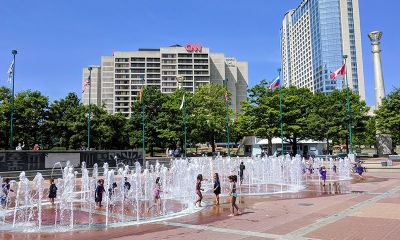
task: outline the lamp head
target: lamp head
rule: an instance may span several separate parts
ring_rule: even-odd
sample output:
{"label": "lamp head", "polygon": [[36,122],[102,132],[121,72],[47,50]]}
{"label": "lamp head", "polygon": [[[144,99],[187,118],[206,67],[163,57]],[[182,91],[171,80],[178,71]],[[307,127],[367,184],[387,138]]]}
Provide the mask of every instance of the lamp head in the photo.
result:
{"label": "lamp head", "polygon": [[17,50],[12,50],[12,54],[15,55],[17,54]]}
{"label": "lamp head", "polygon": [[88,67],[88,70],[91,71],[92,71],[92,67]]}

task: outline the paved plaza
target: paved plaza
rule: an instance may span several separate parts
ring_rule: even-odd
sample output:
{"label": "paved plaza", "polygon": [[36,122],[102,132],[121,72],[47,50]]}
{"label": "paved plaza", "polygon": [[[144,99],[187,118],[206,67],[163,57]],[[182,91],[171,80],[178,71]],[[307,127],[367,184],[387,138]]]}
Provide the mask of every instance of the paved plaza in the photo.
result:
{"label": "paved plaza", "polygon": [[220,207],[212,206],[212,199],[206,199],[207,207],[201,211],[187,216],[151,224],[85,231],[76,231],[64,233],[34,233],[4,232],[0,233],[0,239],[116,239],[120,240],[129,239],[250,239],[371,239],[398,239],[400,232],[400,210],[399,206],[400,188],[400,175],[396,173],[368,172],[365,180],[361,180],[356,177],[351,181],[336,183],[330,182],[324,187],[316,181],[308,184],[307,189],[299,193],[277,195],[240,197],[240,206],[243,210],[242,216],[229,217],[229,204],[225,201]]}

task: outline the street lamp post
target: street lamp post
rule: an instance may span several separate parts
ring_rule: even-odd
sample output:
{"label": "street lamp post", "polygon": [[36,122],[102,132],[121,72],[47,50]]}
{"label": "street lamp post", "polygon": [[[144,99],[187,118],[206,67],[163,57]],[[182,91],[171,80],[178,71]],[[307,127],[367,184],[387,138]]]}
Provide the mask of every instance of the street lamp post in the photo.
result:
{"label": "street lamp post", "polygon": [[346,69],[345,74],[346,89],[347,99],[347,115],[348,121],[349,135],[350,153],[351,154],[353,154],[353,150],[352,131],[352,118],[350,104],[349,86],[347,76],[347,64],[346,66],[348,56],[347,55],[343,55],[344,63]]}
{"label": "street lamp post", "polygon": [[88,120],[87,118],[88,126],[87,124],[88,131],[88,135],[87,142],[88,150],[90,150],[90,146],[91,124],[91,75],[92,67],[90,67],[88,68],[89,72],[88,81],[89,88],[88,105]]}
{"label": "street lamp post", "polygon": [[[282,87],[283,83],[281,82],[279,87],[280,95],[280,118],[279,116],[280,121],[280,125],[281,139],[281,143],[282,155],[284,158],[284,148],[283,131],[283,126],[282,105]],[[278,71],[278,76],[280,80],[281,71],[281,68],[279,68]]]}
{"label": "street lamp post", "polygon": [[140,93],[141,109],[141,116],[142,134],[142,148],[143,160],[143,164],[145,164],[145,153],[146,155],[145,146],[145,116],[144,114],[145,108],[143,96],[143,89],[145,84],[145,80],[143,76],[141,79],[142,86],[141,87]]}
{"label": "street lamp post", "polygon": [[228,158],[230,158],[230,136],[229,119],[229,103],[228,86],[228,78],[226,78],[226,80],[224,82],[226,93],[225,91],[225,96],[226,114],[226,122],[227,140],[227,150]]}
{"label": "street lamp post", "polygon": [[176,79],[178,83],[178,87],[179,89],[183,89],[184,93],[183,99],[182,102],[183,106],[183,111],[184,129],[184,139],[183,143],[184,153],[184,157],[186,160],[187,154],[187,134],[186,117],[186,104],[185,93],[185,89],[183,88],[182,87],[183,84],[185,79],[184,76],[176,76]]}
{"label": "street lamp post", "polygon": [[11,111],[10,128],[10,149],[13,150],[13,133],[14,135],[13,129],[14,111],[14,104],[15,86],[14,82],[15,74],[15,61],[16,57],[15,57],[17,53],[17,50],[12,50],[13,59],[12,74],[12,107]]}

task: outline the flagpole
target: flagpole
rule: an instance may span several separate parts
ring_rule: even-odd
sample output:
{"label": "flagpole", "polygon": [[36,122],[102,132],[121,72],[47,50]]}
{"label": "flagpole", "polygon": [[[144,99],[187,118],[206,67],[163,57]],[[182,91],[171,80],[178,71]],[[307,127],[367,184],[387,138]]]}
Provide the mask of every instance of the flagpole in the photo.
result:
{"label": "flagpole", "polygon": [[144,78],[143,76],[141,80],[142,84],[142,87],[141,92],[142,90],[141,103],[141,116],[142,134],[142,144],[143,164],[145,164],[145,119],[144,112],[145,108],[143,96],[144,84]]}
{"label": "flagpole", "polygon": [[89,76],[88,79],[89,83],[89,87],[88,104],[88,120],[87,118],[88,124],[87,126],[88,130],[88,135],[87,142],[88,150],[90,150],[90,144],[91,126],[91,75],[92,67],[90,67],[88,68],[89,72]]}
{"label": "flagpole", "polygon": [[13,133],[14,135],[13,129],[14,111],[14,104],[15,86],[14,82],[15,74],[15,61],[16,57],[15,57],[17,53],[17,50],[12,50],[13,58],[13,62],[12,71],[13,69],[12,76],[12,107],[11,111],[10,128],[10,149],[13,150]]}
{"label": "flagpole", "polygon": [[186,160],[187,152],[187,135],[186,118],[186,106],[185,91],[184,93],[184,99],[185,101],[183,102],[184,106],[183,105],[184,111],[184,157]]}
{"label": "flagpole", "polygon": [[229,111],[228,94],[228,87],[227,82],[228,84],[228,78],[226,78],[225,82],[226,94],[225,98],[226,112],[226,122],[227,140],[227,150],[228,158],[230,158],[230,137],[229,120]]}
{"label": "flagpole", "polygon": [[178,84],[178,89],[182,89],[183,93],[182,102],[180,107],[179,110],[182,110],[183,107],[183,111],[184,131],[183,150],[184,154],[184,158],[186,159],[187,153],[187,135],[186,116],[186,105],[185,92],[185,88],[182,88],[182,86],[184,82],[185,79],[184,76],[179,75],[175,77]]}
{"label": "flagpole", "polygon": [[[280,93],[280,115],[279,120],[280,118],[280,124],[281,140],[282,157],[283,160],[284,156],[284,148],[283,131],[283,124],[282,107],[282,88],[283,82],[280,80],[280,85],[279,89]],[[279,80],[281,76],[281,70],[279,67],[278,72],[278,74]]]}
{"label": "flagpole", "polygon": [[349,134],[350,150],[350,154],[353,154],[353,148],[352,129],[352,118],[350,105],[349,86],[347,76],[347,55],[343,55],[344,62],[345,68],[345,80],[346,84],[347,102],[347,111]]}

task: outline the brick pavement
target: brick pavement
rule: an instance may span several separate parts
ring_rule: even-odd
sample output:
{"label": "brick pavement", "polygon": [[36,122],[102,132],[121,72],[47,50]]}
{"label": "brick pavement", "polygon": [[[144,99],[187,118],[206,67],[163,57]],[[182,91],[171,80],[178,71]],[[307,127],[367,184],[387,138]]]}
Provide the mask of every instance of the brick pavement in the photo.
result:
{"label": "brick pavement", "polygon": [[117,240],[138,239],[219,239],[223,240],[250,239],[361,239],[369,240],[384,239],[400,239],[400,173],[367,173],[367,180],[354,180],[348,185],[349,191],[345,194],[333,191],[337,186],[330,185],[324,189],[312,188],[300,194],[273,196],[241,197],[239,206],[243,208],[244,215],[229,218],[229,204],[224,204],[219,207],[209,207],[200,212],[184,217],[153,224],[86,231],[50,234],[46,233],[0,233],[0,239],[83,239],[113,239]]}

